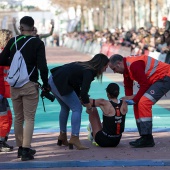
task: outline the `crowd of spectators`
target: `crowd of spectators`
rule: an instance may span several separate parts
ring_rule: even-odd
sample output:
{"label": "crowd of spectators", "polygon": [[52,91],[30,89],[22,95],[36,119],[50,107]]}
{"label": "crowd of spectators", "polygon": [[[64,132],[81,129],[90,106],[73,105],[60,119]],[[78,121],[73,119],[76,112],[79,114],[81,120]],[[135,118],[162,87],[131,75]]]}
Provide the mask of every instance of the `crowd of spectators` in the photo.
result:
{"label": "crowd of spectators", "polygon": [[94,42],[100,44],[101,46],[106,45],[119,45],[129,47],[131,50],[131,54],[134,55],[148,54],[148,52],[155,52],[153,51],[159,52],[162,54],[166,54],[166,62],[170,64],[170,59],[169,61],[170,55],[170,27],[169,29],[164,27],[161,28],[153,26],[147,29],[146,28],[142,27],[135,31],[134,29],[133,29],[126,31],[123,28],[119,29],[117,28],[113,30],[105,29],[101,31],[94,31],[78,32],[68,33],[64,35],[63,36],[63,43],[64,45],[65,37],[68,37],[72,39],[81,40],[81,42],[85,43],[89,43],[89,44]]}

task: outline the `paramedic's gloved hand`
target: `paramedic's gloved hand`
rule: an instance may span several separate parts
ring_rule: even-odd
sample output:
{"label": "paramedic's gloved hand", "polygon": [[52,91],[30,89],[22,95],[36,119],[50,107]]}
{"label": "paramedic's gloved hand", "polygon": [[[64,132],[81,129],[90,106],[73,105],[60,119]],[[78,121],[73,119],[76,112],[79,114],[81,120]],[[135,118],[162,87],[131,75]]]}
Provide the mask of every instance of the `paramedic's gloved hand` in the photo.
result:
{"label": "paramedic's gloved hand", "polygon": [[126,103],[129,105],[134,105],[136,103],[132,100],[126,100]]}
{"label": "paramedic's gloved hand", "polygon": [[2,101],[3,97],[4,96],[0,94],[0,103]]}

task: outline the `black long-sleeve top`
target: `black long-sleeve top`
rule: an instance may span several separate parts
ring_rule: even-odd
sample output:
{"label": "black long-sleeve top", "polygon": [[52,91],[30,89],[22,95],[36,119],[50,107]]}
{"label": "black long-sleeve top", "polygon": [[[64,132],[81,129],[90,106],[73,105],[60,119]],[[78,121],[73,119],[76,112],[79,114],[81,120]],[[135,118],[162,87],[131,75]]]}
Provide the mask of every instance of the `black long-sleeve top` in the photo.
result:
{"label": "black long-sleeve top", "polygon": [[79,62],[74,62],[72,63],[66,64],[62,66],[56,67],[52,69],[51,70],[51,71],[53,78],[54,83],[56,86],[59,92],[62,96],[66,95],[72,92],[73,91],[75,91],[78,96],[79,97],[80,97],[84,104],[90,103],[89,102],[89,98],[88,94],[90,87],[91,83],[94,79],[96,75],[96,71],[80,64]]}
{"label": "black long-sleeve top", "polygon": [[[27,68],[28,73],[29,75],[35,66],[35,68],[33,72],[30,77],[30,81],[37,82],[38,80],[39,75],[38,70],[40,71],[40,75],[43,82],[44,86],[47,86],[48,84],[48,69],[46,60],[45,47],[43,42],[38,38],[33,38],[25,45],[21,51],[22,54],[24,58]],[[0,66],[10,66],[11,62],[16,51],[15,43],[15,39],[14,37],[10,39],[4,49],[0,55]],[[19,50],[22,46],[28,39],[32,37],[33,36],[28,36],[20,35],[18,36],[17,37],[17,49]]]}

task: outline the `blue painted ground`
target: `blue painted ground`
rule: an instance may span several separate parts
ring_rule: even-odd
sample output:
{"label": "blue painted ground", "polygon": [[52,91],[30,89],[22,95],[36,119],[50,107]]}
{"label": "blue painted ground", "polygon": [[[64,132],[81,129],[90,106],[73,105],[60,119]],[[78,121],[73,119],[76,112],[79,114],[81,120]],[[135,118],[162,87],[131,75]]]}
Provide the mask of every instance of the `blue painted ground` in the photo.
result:
{"label": "blue painted ground", "polygon": [[0,163],[0,169],[23,169],[42,168],[58,168],[79,167],[103,167],[105,170],[106,168],[107,167],[123,167],[121,168],[130,167],[147,167],[148,169],[153,166],[156,167],[160,167],[160,169],[167,166],[170,166],[170,161],[168,160],[86,160],[80,161],[82,160],[78,160],[76,161],[43,161],[35,162],[37,161],[31,162],[21,162],[17,163],[13,162],[7,163]]}
{"label": "blue painted ground", "polygon": [[[35,123],[35,132],[46,132],[59,131],[59,124],[58,119],[59,115],[60,107],[57,101],[52,102],[47,99],[44,100],[45,104],[46,112],[44,112],[41,98],[40,98],[36,114]],[[153,129],[157,131],[167,131],[170,129],[170,125],[169,121],[170,119],[170,115],[169,111],[157,105],[156,104],[153,108]],[[92,83],[91,88],[89,93],[91,97],[96,99],[99,98],[103,98],[107,99],[106,92],[105,94],[105,89],[109,83],[113,82],[112,81],[106,77],[103,77],[103,79],[102,83],[97,80],[96,80]],[[133,111],[132,106],[129,106],[127,115],[126,120],[126,131],[136,131],[136,127],[135,120],[133,115]],[[84,108],[82,115],[81,131],[85,131],[87,126],[89,122],[88,120],[88,116]],[[122,86],[120,86],[120,97],[124,96],[124,91]],[[56,65],[49,64],[49,69],[50,69],[54,67],[58,65],[54,64]],[[70,118],[69,116],[68,127],[70,130]],[[10,99],[9,101],[11,106],[12,106]],[[100,115],[102,115],[100,110],[99,108]],[[13,125],[12,127],[12,133],[13,131]],[[71,112],[70,115],[71,117]]]}

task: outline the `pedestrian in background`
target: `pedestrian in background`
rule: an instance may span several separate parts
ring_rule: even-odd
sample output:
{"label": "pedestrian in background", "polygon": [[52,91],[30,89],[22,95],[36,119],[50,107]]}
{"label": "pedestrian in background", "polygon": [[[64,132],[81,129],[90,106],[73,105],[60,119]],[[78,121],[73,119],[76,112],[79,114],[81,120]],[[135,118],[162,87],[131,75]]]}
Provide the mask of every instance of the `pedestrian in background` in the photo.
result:
{"label": "pedestrian in background", "polygon": [[163,17],[162,19],[163,25],[163,29],[164,27],[166,32],[167,30],[170,31],[170,21],[166,18],[168,17]]}
{"label": "pedestrian in background", "polygon": [[38,34],[37,35],[38,31],[36,27],[34,27],[32,35],[37,37],[41,39],[44,38],[48,38],[46,37],[52,36],[54,29],[54,20],[51,20],[51,28],[49,33],[43,34]]}
{"label": "pedestrian in background", "polygon": [[[32,35],[41,38],[39,39],[50,37],[48,36],[52,36],[54,29],[54,21],[52,18],[50,23],[51,25],[51,27],[50,32],[45,34],[37,34],[38,32],[37,28],[35,26],[34,29],[32,31]],[[13,27],[16,34],[16,35],[20,35],[20,34],[16,26],[16,18],[13,18]]]}
{"label": "pedestrian in background", "polygon": [[[51,75],[49,79],[49,84],[51,88],[51,91],[54,95],[58,101],[61,107],[59,118],[60,134],[58,138],[58,145],[69,145],[69,148],[72,149],[74,144],[78,150],[88,149],[87,147],[82,145],[79,139],[79,135],[81,123],[82,103],[86,108],[87,113],[93,113],[92,109],[92,105],[90,104],[88,92],[89,92],[91,83],[95,78],[102,80],[102,75],[108,66],[109,58],[103,54],[96,54],[91,60],[83,62],[74,62],[70,63],[51,69]],[[71,120],[71,126],[72,128],[71,133],[71,137],[68,143],[67,138],[67,123],[70,109],[72,111]]]}

